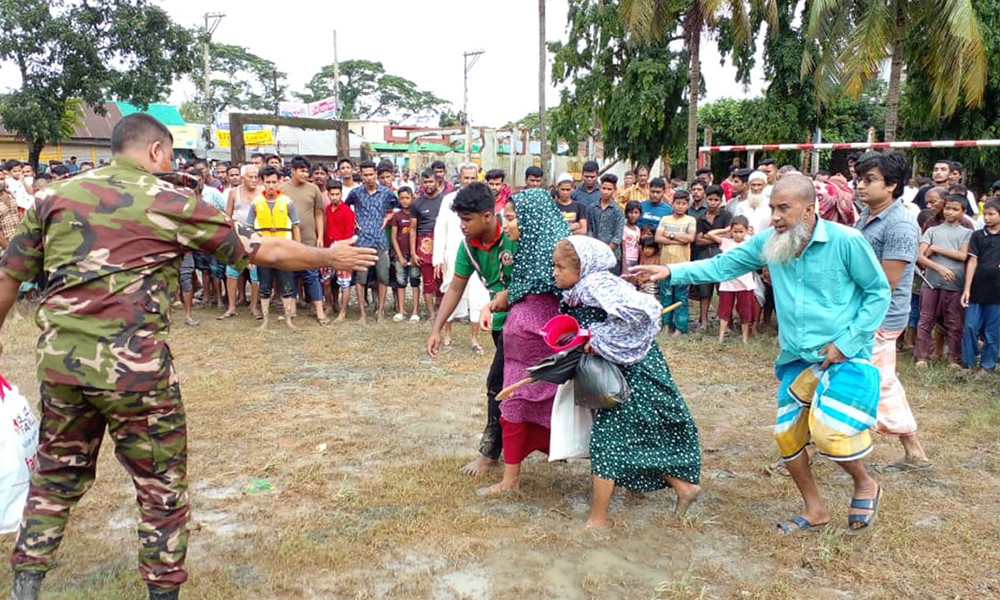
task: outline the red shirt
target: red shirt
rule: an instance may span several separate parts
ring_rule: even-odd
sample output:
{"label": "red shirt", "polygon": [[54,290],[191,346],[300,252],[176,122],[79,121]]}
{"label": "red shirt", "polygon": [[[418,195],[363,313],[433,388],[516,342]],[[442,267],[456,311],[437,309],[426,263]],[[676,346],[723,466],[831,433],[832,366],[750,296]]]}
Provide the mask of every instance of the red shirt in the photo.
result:
{"label": "red shirt", "polygon": [[347,240],[355,235],[356,223],[355,214],[352,208],[341,202],[334,208],[333,203],[326,207],[325,214],[324,244],[327,248],[335,241]]}
{"label": "red shirt", "polygon": [[732,184],[727,180],[723,180],[720,186],[723,190],[724,196],[724,200],[728,202],[733,197],[734,188]]}

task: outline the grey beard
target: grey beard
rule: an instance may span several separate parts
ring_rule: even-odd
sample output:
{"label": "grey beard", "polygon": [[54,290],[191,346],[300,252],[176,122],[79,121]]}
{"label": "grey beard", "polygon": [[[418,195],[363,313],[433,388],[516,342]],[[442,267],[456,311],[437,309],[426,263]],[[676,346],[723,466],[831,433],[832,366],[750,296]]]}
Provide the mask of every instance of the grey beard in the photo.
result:
{"label": "grey beard", "polygon": [[809,241],[811,233],[805,224],[801,221],[795,225],[790,227],[783,234],[775,231],[765,244],[762,252],[765,259],[768,263],[784,264],[789,262],[805,248]]}
{"label": "grey beard", "polygon": [[747,198],[747,202],[749,207],[755,210],[763,203],[765,199],[763,194],[756,194],[750,193]]}

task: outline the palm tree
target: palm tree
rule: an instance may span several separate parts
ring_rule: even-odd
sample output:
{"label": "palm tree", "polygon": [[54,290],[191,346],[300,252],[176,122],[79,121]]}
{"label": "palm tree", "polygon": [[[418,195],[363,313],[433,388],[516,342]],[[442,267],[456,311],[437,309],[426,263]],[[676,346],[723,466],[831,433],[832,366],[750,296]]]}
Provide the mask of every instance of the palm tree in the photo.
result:
{"label": "palm tree", "polygon": [[[839,89],[856,98],[868,83],[879,74],[885,61],[890,60],[889,82],[884,141],[896,141],[903,60],[927,73],[933,117],[948,117],[955,113],[960,97],[970,109],[981,104],[987,81],[987,57],[978,21],[971,0],[813,0],[808,16],[807,41],[813,46],[802,55],[801,76],[814,78],[817,101],[821,106],[828,104]],[[920,31],[919,43],[907,44],[907,30]]]}
{"label": "palm tree", "polygon": [[701,38],[706,29],[714,28],[720,16],[725,15],[730,18],[731,29],[735,45],[748,46],[755,35],[750,26],[749,8],[760,10],[772,31],[777,19],[777,8],[775,0],[694,0],[686,3],[681,0],[622,0],[620,7],[621,19],[626,30],[641,40],[656,42],[668,41],[676,25],[680,25],[688,53],[688,103],[687,178],[693,181],[697,165],[698,119],[697,112],[701,90],[700,51]]}

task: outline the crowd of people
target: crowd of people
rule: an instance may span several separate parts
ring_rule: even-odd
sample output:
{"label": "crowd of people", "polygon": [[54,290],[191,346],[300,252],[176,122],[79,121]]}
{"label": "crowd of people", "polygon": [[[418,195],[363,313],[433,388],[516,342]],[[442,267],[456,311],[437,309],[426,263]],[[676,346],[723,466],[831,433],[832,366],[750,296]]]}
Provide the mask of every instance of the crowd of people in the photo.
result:
{"label": "crowd of people", "polygon": [[[587,526],[604,527],[613,488],[675,490],[674,514],[683,515],[700,494],[701,467],[698,430],[656,340],[702,332],[726,340],[730,326],[738,326],[741,340],[776,331],[781,350],[774,369],[779,380],[774,435],[783,459],[768,468],[794,479],[805,509],[776,526],[783,535],[828,525],[830,518],[810,469],[815,454],[836,461],[853,480],[847,533],[860,534],[874,526],[884,490],[864,466],[874,432],[899,439],[904,455],[888,467],[908,472],[933,468],[917,437],[917,423],[896,373],[897,351],[910,351],[920,368],[937,359],[958,368],[995,372],[1000,329],[1000,198],[975,198],[962,184],[961,164],[936,162],[929,182],[913,181],[906,156],[896,151],[853,156],[847,174],[809,174],[764,159],[755,169],[733,167],[717,185],[710,168],[699,168],[693,182],[652,176],[644,165],[618,178],[587,161],[579,183],[566,173],[545,189],[542,169],[528,167],[523,188],[512,191],[504,171],[463,163],[452,176],[440,161],[413,175],[389,162],[341,160],[333,167],[295,157],[252,155],[245,165],[192,161],[174,178],[188,193],[151,176],[169,168],[169,131],[142,114],[126,117],[114,132],[112,164],[47,186],[31,197],[22,164],[4,163],[0,205],[4,252],[0,265],[0,324],[27,283],[38,284],[43,337],[38,360],[43,402],[39,459],[13,556],[15,599],[35,598],[70,511],[92,482],[98,444],[81,460],[67,458],[67,437],[85,446],[108,425],[138,491],[142,511],[140,569],[153,598],[175,598],[182,581],[187,519],[184,416],[177,384],[163,337],[171,304],[194,327],[196,299],[229,320],[245,305],[266,329],[276,297],[287,327],[306,309],[321,326],[346,319],[353,301],[360,321],[431,322],[425,351],[433,358],[452,343],[451,320],[469,318],[471,350],[482,355],[479,331],[490,331],[496,350],[486,375],[486,422],[476,458],[461,468],[474,476],[502,466],[501,480],[479,491],[488,496],[519,490],[525,457],[549,450],[556,385],[540,381],[523,386],[531,367],[554,352],[542,333],[550,319],[566,313],[587,331],[581,350],[614,364],[632,391],[627,403],[595,411],[589,446],[594,494]],[[68,214],[82,215],[103,253],[73,254],[79,237]],[[164,471],[152,473],[145,441],[175,448]],[[157,415],[156,431],[135,426],[138,406]],[[107,223],[135,223],[129,240]],[[73,325],[71,318],[95,319],[93,332]],[[84,314],[71,314],[87,303],[99,307]],[[125,272],[134,282],[108,283]],[[175,297],[169,270],[179,273]],[[67,352],[88,360],[66,361]]]}

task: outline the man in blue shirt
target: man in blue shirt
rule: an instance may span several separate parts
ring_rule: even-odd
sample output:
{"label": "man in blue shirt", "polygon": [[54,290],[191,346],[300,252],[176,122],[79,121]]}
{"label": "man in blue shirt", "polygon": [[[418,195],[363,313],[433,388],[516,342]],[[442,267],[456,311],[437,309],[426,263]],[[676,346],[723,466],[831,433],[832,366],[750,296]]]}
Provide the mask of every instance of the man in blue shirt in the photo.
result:
{"label": "man in blue shirt", "polygon": [[858,231],[818,219],[815,208],[815,190],[809,177],[790,175],[778,181],[769,200],[773,226],[743,244],[712,259],[669,266],[643,266],[632,269],[676,285],[725,281],[767,266],[770,270],[779,322],[780,353],[774,369],[780,381],[774,437],[806,505],[802,514],[777,525],[784,534],[828,523],[830,516],[822,501],[804,448],[811,440],[821,454],[836,461],[853,479],[854,491],[849,514],[849,534],[867,531],[874,523],[882,488],[869,475],[861,459],[872,449],[869,428],[874,426],[879,394],[878,370],[870,364],[875,333],[884,319],[892,296],[887,279],[868,242]]}
{"label": "man in blue shirt", "polygon": [[[389,242],[384,232],[387,216],[399,204],[391,189],[378,183],[375,163],[371,161],[363,161],[359,168],[363,184],[352,189],[345,201],[346,205],[354,209],[359,231],[356,246],[364,248],[375,248],[379,254],[375,269],[377,280],[377,318],[380,322],[384,315],[385,300],[389,281],[389,258],[388,254]],[[364,302],[366,285],[368,284],[369,270],[363,270],[356,273],[356,286],[360,303]],[[364,322],[364,314],[360,319]]]}
{"label": "man in blue shirt", "polygon": [[571,200],[577,202],[588,211],[593,206],[599,204],[601,197],[601,193],[600,186],[598,182],[599,166],[596,161],[586,161],[582,168],[582,183],[571,193]]}
{"label": "man in blue shirt", "polygon": [[673,210],[669,203],[663,201],[665,197],[666,187],[666,181],[661,177],[657,177],[650,181],[649,186],[649,198],[641,202],[641,216],[636,225],[641,229],[648,226],[653,228],[654,232],[659,226],[660,220],[664,217],[673,214]]}

